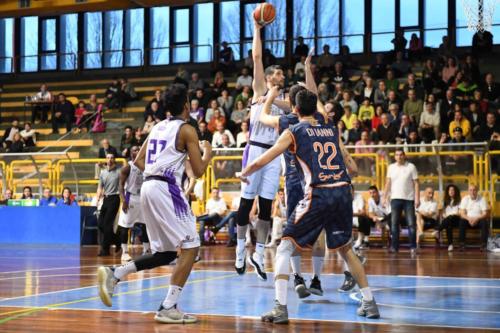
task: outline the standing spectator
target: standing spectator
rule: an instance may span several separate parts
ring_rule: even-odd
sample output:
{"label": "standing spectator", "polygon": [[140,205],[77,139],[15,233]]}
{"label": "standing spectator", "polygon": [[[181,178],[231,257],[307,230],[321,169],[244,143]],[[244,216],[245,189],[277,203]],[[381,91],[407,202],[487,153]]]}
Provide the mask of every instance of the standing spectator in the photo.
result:
{"label": "standing spectator", "polygon": [[249,73],[249,68],[247,67],[243,67],[242,71],[240,76],[238,76],[235,87],[238,92],[239,92],[246,86],[251,87],[252,85],[253,80],[252,76]]}
{"label": "standing spectator", "polygon": [[34,199],[32,192],[32,190],[30,186],[25,186],[23,189],[23,193],[21,199]]}
{"label": "standing spectator", "polygon": [[111,109],[116,108],[120,108],[120,102],[121,86],[117,78],[114,78],[112,82],[107,88],[105,92],[105,103],[106,108]]}
{"label": "standing spectator", "polygon": [[363,101],[362,105],[359,107],[358,112],[358,119],[362,121],[365,127],[370,127],[373,119],[375,115],[375,111],[374,107],[370,104],[370,100],[366,97]]}
{"label": "standing spectator", "polygon": [[110,256],[110,247],[115,241],[115,235],[113,231],[114,222],[120,205],[119,186],[120,169],[116,164],[115,155],[108,153],[106,155],[106,168],[101,173],[99,177],[99,182],[97,190],[97,196],[98,200],[104,199],[103,200],[97,223],[99,232],[100,248],[101,246],[98,256]]}
{"label": "standing spectator", "polygon": [[221,93],[221,96],[217,98],[217,101],[220,106],[223,110],[225,115],[229,117],[231,113],[233,106],[234,101],[233,97],[229,95],[229,93],[227,89],[223,89]]}
{"label": "standing spectator", "polygon": [[443,206],[441,213],[441,222],[437,229],[433,232],[433,236],[435,236],[438,240],[440,237],[440,232],[445,229],[447,234],[448,250],[449,252],[453,251],[453,228],[459,226],[460,220],[459,206],[461,201],[460,191],[456,185],[451,184],[446,187],[444,195]]}
{"label": "standing spectator", "polygon": [[56,103],[54,111],[52,115],[52,134],[59,134],[59,124],[65,124],[67,133],[71,132],[72,125],[74,117],[74,107],[72,103],[66,99],[66,97],[62,92],[58,96],[58,103]]}
{"label": "standing spectator", "polygon": [[450,136],[453,136],[453,134],[456,128],[461,128],[462,135],[467,138],[471,133],[471,126],[469,120],[465,118],[460,110],[461,109],[459,109],[454,112],[454,119],[449,125],[449,132]]}
{"label": "standing spectator", "polygon": [[420,124],[420,116],[423,111],[423,104],[422,100],[418,99],[416,93],[414,89],[410,89],[408,92],[408,99],[404,102],[403,107],[403,113],[409,116],[411,121],[416,124]]}
{"label": "standing spectator", "polygon": [[285,196],[283,189],[279,189],[276,197],[273,203],[272,212],[272,223],[271,240],[264,246],[267,248],[272,248],[278,246],[277,241],[281,240],[283,231],[283,226],[287,221],[287,208]]}
{"label": "standing spectator", "polygon": [[56,205],[59,206],[78,206],[78,204],[76,200],[72,197],[72,193],[70,189],[67,187],[65,187],[62,192],[61,198],[58,200]]}
{"label": "standing spectator", "polygon": [[370,234],[370,228],[372,223],[376,225],[382,232],[389,229],[388,225],[391,221],[391,214],[390,205],[382,200],[378,189],[375,185],[369,186],[369,191],[370,197],[368,201],[368,217],[371,219],[370,224],[364,226],[360,225],[358,232],[361,231],[364,237],[363,242],[361,248],[368,247],[368,237]]}
{"label": "standing spectator", "polygon": [[491,52],[493,48],[493,36],[490,31],[485,30],[483,31],[478,31],[473,35],[472,44],[472,53],[477,57],[482,56]]}
{"label": "standing spectator", "polygon": [[53,102],[53,97],[46,84],[42,84],[39,92],[35,95],[36,101],[45,102],[47,103],[41,105],[37,105],[33,108],[32,113],[31,122],[35,124],[36,117],[39,112],[41,112],[41,123],[47,123],[48,113],[51,108],[51,104],[46,104]]}
{"label": "standing spectator", "polygon": [[346,90],[345,90],[342,95],[343,99],[340,101],[340,105],[343,107],[347,105],[349,105],[352,113],[355,115],[358,115],[358,104],[353,98],[352,100],[352,95],[350,91]]}
{"label": "standing spectator", "polygon": [[101,147],[99,150],[98,154],[98,158],[107,158],[105,157],[109,154],[111,154],[114,156],[119,156],[119,155],[115,147],[111,146],[109,140],[107,139],[103,139],[101,142]]}
{"label": "standing spectator", "polygon": [[330,46],[326,43],[323,47],[323,52],[318,58],[317,64],[321,73],[327,73],[331,71],[332,70],[335,63],[334,57],[330,52]]}
{"label": "standing spectator", "polygon": [[299,36],[297,39],[297,44],[293,53],[295,62],[298,62],[301,57],[307,57],[309,53],[309,48],[305,43],[304,45],[304,40],[302,36]]}
{"label": "standing spectator", "polygon": [[425,109],[421,116],[419,126],[419,133],[425,143],[429,143],[434,140],[438,140],[440,137],[440,125],[441,121],[439,113],[435,111],[434,104],[430,103],[425,103]]}
{"label": "standing spectator", "polygon": [[464,197],[461,201],[459,209],[461,218],[459,229],[459,238],[460,248],[461,252],[465,249],[466,231],[467,228],[474,228],[479,227],[481,231],[481,251],[485,250],[486,248],[488,236],[488,222],[487,218],[489,214],[489,209],[485,199],[482,196],[478,195],[478,189],[476,185],[470,184],[468,188],[468,195]]}
{"label": "standing spectator", "polygon": [[247,57],[244,60],[244,66],[250,68],[248,69],[253,70],[253,62],[252,49],[249,49],[247,53]]}
{"label": "standing spectator", "polygon": [[14,137],[12,142],[9,147],[8,152],[13,153],[20,153],[24,151],[25,145],[23,141],[19,132],[18,132],[14,134]]}
{"label": "standing spectator", "polygon": [[412,255],[416,253],[415,214],[415,209],[420,206],[420,198],[418,176],[415,166],[411,163],[406,161],[406,156],[404,152],[400,147],[395,150],[395,163],[390,164],[387,173],[387,179],[384,191],[384,202],[387,203],[390,197],[391,215],[391,243],[390,252],[398,252],[399,248],[399,220],[404,209],[407,222],[410,242],[410,249]]}
{"label": "standing spectator", "polygon": [[202,121],[198,123],[198,128],[199,130],[198,135],[199,137],[199,141],[205,141],[212,142],[213,135],[212,134],[208,129],[207,123],[204,121]]}
{"label": "standing spectator", "polygon": [[8,201],[12,199],[13,199],[13,193],[11,189],[6,189],[4,193],[3,199],[1,200],[0,201],[0,206],[4,206],[8,205]]}
{"label": "standing spectator", "polygon": [[4,134],[1,141],[5,149],[9,149],[14,139],[14,135],[20,131],[19,126],[19,122],[15,117],[12,121],[11,126],[5,130]]}
{"label": "standing spectator", "polygon": [[247,121],[243,121],[241,124],[241,131],[237,134],[236,141],[236,147],[238,148],[242,148],[246,146],[248,142],[249,136],[248,126],[248,122]]}
{"label": "standing spectator", "polygon": [[447,57],[453,54],[453,52],[451,44],[450,44],[448,36],[443,36],[442,39],[442,43],[439,45],[438,50],[438,54],[442,57]]}
{"label": "standing spectator", "polygon": [[24,143],[26,147],[34,147],[36,144],[36,133],[34,129],[32,128],[31,123],[28,122],[24,124],[24,128],[20,133],[21,136]]}
{"label": "standing spectator", "polygon": [[58,201],[56,197],[52,195],[52,192],[50,188],[44,188],[43,195],[41,199],[40,198],[39,206],[56,206],[57,202]]}
{"label": "standing spectator", "polygon": [[422,40],[418,37],[416,33],[412,33],[409,45],[409,58],[412,60],[420,59],[421,58],[423,49]]}
{"label": "standing spectator", "polygon": [[391,143],[395,143],[398,130],[389,120],[387,113],[383,113],[380,118],[381,118],[381,122],[379,126],[377,128],[377,137],[380,143],[383,144]]}
{"label": "standing spectator", "polygon": [[221,45],[222,45],[222,49],[219,54],[219,67],[222,71],[227,72],[229,72],[233,70],[235,66],[234,60],[234,56],[232,48],[227,45],[229,44],[225,41],[223,41]]}
{"label": "standing spectator", "polygon": [[448,84],[453,77],[455,77],[459,69],[458,65],[456,64],[456,60],[455,58],[451,56],[447,58],[447,62],[445,66],[443,68],[441,73],[441,77],[444,83]]}
{"label": "standing spectator", "polygon": [[424,192],[424,196],[419,207],[418,207],[416,211],[417,233],[417,247],[419,247],[421,242],[424,237],[424,229],[437,228],[438,209],[438,205],[434,197],[434,191],[431,187],[427,187]]}
{"label": "standing spectator", "polygon": [[394,46],[394,53],[396,54],[399,52],[404,52],[406,48],[407,41],[405,37],[402,29],[397,29],[396,33],[395,34],[395,38],[391,40],[391,42]]}
{"label": "standing spectator", "polygon": [[294,74],[299,77],[304,77],[305,73],[305,66],[306,56],[301,56],[300,59],[300,61],[295,64],[294,70]]}
{"label": "standing spectator", "polygon": [[205,229],[207,225],[215,226],[220,222],[226,213],[227,209],[227,206],[224,200],[220,197],[220,193],[218,187],[213,187],[211,193],[211,197],[207,200],[206,205],[206,210],[204,215],[198,217],[197,221],[199,224],[199,235],[202,245],[206,244],[208,240],[205,236]]}
{"label": "standing spectator", "polygon": [[213,133],[213,137],[211,142],[213,147],[217,147],[222,144],[222,137],[225,133],[228,137],[230,141],[230,145],[234,147],[235,143],[234,136],[232,135],[230,131],[225,128],[223,123],[217,123],[216,127],[216,131]]}

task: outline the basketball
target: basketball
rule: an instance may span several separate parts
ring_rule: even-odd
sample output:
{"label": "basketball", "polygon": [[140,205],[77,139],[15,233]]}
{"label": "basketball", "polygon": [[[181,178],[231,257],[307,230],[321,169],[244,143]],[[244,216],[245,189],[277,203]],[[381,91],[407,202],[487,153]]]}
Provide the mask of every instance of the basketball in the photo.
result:
{"label": "basketball", "polygon": [[271,23],[275,20],[276,15],[276,11],[275,7],[271,4],[267,3],[260,3],[256,8],[253,13],[253,16],[255,20],[259,25],[263,26],[267,25]]}

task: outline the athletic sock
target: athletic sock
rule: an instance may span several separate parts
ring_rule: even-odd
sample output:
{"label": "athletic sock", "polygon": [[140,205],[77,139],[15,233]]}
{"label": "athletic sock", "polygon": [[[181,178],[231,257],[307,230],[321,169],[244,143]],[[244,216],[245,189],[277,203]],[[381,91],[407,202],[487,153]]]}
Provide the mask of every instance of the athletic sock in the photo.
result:
{"label": "athletic sock", "polygon": [[256,248],[255,253],[261,258],[263,258],[264,254],[265,246],[263,243],[256,243]]}
{"label": "athletic sock", "polygon": [[293,274],[301,275],[301,257],[300,255],[298,256],[293,256],[290,258],[291,266]]}
{"label": "athletic sock", "polygon": [[148,242],[144,242],[143,245],[143,254],[148,253],[146,252],[150,251],[150,243]]}
{"label": "athletic sock", "polygon": [[287,298],[288,280],[282,279],[276,279],[275,283],[275,287],[276,299],[280,305],[286,305],[287,303]]}
{"label": "athletic sock", "polygon": [[237,253],[240,253],[244,251],[245,247],[245,238],[242,239],[238,238],[237,240],[237,244],[236,249]]}
{"label": "athletic sock", "polygon": [[364,241],[365,242],[369,242],[369,237],[368,236],[364,236],[363,242]]}
{"label": "athletic sock", "polygon": [[313,271],[313,276],[316,276],[319,280],[322,271],[324,260],[324,256],[314,256],[312,257]]}
{"label": "athletic sock", "polygon": [[165,309],[169,309],[176,305],[182,290],[182,287],[174,285],[170,285],[169,288],[167,295],[165,299],[162,304]]}
{"label": "athletic sock", "polygon": [[123,244],[122,242],[121,247],[123,253],[128,253],[128,246],[127,244]]}
{"label": "athletic sock", "polygon": [[134,261],[130,261],[130,262],[115,268],[114,273],[114,277],[119,280],[121,280],[121,279],[129,274],[137,272],[137,269],[135,264]]}
{"label": "athletic sock", "polygon": [[365,287],[360,289],[363,299],[364,300],[368,301],[372,301],[373,300],[373,296],[370,287]]}

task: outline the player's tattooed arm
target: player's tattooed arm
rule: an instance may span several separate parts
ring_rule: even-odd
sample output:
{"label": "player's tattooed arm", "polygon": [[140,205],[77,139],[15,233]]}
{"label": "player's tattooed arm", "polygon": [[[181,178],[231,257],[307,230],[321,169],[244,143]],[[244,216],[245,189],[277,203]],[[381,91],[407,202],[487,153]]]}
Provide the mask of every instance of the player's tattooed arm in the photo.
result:
{"label": "player's tattooed arm", "polygon": [[145,167],[145,159],[147,147],[149,140],[150,139],[146,139],[141,148],[134,162],[134,165],[140,169],[142,171],[144,171]]}
{"label": "player's tattooed arm", "polygon": [[339,140],[339,144],[341,152],[342,155],[350,176],[353,177],[357,176],[358,172],[358,168],[356,163],[350,154],[345,147],[343,143]]}
{"label": "player's tattooed arm", "polygon": [[271,110],[272,106],[275,101],[276,98],[279,94],[279,86],[273,86],[269,92],[268,96],[265,101],[262,112],[260,114],[259,121],[265,125],[272,127],[278,128],[279,124],[279,116],[275,116],[271,115]]}

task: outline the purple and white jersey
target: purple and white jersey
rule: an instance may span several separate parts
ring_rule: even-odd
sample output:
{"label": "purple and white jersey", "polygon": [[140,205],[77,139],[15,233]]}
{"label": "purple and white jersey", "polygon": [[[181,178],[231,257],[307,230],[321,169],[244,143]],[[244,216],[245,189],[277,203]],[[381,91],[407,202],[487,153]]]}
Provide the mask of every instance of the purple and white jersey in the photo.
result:
{"label": "purple and white jersey", "polygon": [[155,125],[149,135],[145,163],[144,177],[155,176],[165,177],[170,182],[174,183],[180,188],[181,186],[182,176],[185,171],[185,161],[187,157],[187,152],[177,150],[176,143],[180,127],[186,123],[183,119],[172,118],[168,120],[166,119]]}
{"label": "purple and white jersey", "polygon": [[124,188],[126,192],[132,194],[136,195],[140,193],[140,191],[143,181],[143,175],[140,169],[134,165],[133,161],[129,161],[128,163],[130,167],[130,172],[128,177],[125,183]]}
{"label": "purple and white jersey", "polygon": [[[255,103],[251,105],[250,112],[250,125],[249,129],[250,133],[250,141],[256,142],[268,145],[274,145],[279,137],[279,133],[274,127],[270,127],[263,124],[259,121],[261,113],[265,104],[259,104]],[[271,110],[271,115],[276,116],[280,116],[284,114],[283,110],[273,104]]]}

